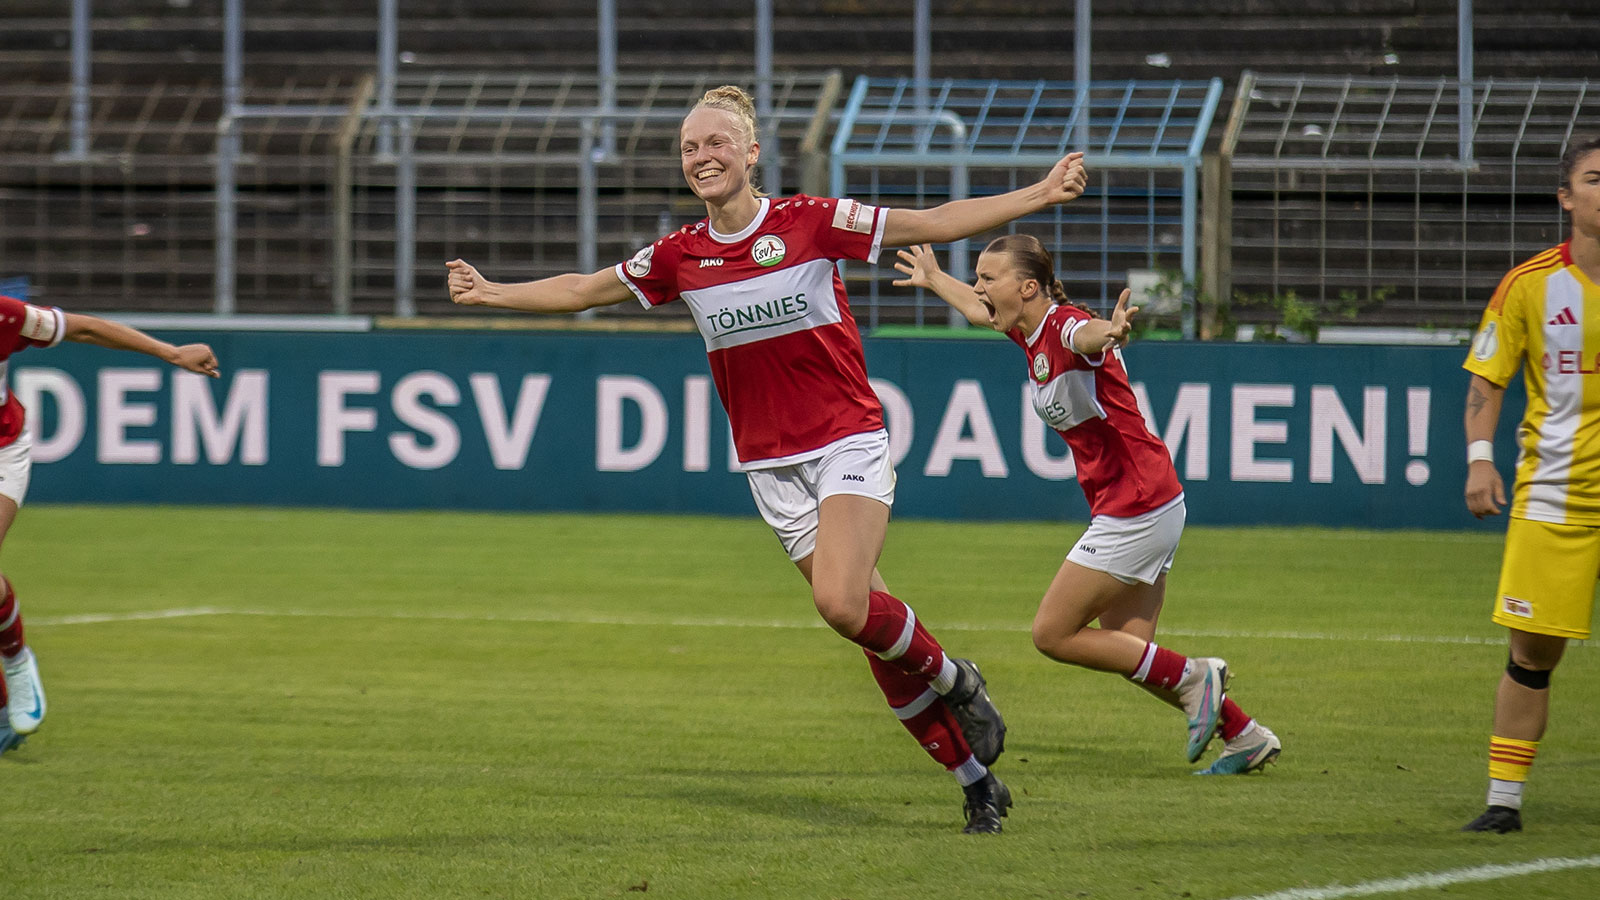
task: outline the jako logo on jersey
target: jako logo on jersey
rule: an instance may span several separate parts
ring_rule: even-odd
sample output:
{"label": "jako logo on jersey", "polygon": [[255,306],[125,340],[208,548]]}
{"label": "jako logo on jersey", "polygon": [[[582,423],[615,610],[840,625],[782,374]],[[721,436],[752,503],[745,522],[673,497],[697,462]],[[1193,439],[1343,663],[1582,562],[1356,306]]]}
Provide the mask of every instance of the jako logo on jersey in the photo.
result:
{"label": "jako logo on jersey", "polygon": [[1472,351],[1475,358],[1480,361],[1486,361],[1495,356],[1498,348],[1497,331],[1497,323],[1492,321],[1482,327],[1474,340]]}
{"label": "jako logo on jersey", "polygon": [[720,258],[705,258],[700,260],[698,268],[715,267],[724,265],[724,259]]}
{"label": "jako logo on jersey", "polygon": [[1043,353],[1033,358],[1032,371],[1035,378],[1038,382],[1043,383],[1047,381],[1050,373],[1050,365],[1048,359]]}
{"label": "jako logo on jersey", "polygon": [[863,475],[851,473],[846,473],[841,476],[842,480],[865,483],[865,478]]}
{"label": "jako logo on jersey", "polygon": [[1553,325],[1577,325],[1578,322],[1570,307],[1566,307],[1546,324]]}
{"label": "jako logo on jersey", "polygon": [[753,245],[751,252],[752,259],[758,264],[764,267],[774,266],[782,262],[786,251],[786,246],[780,238],[774,235],[765,235],[758,238]]}
{"label": "jako logo on jersey", "polygon": [[1091,555],[1095,555],[1097,550],[1093,547],[1085,544],[1080,544],[1077,548],[1078,550]]}
{"label": "jako logo on jersey", "polygon": [[654,244],[642,248],[626,263],[625,268],[628,274],[637,278],[644,277],[649,273],[653,254]]}
{"label": "jako logo on jersey", "polygon": [[707,315],[706,322],[717,335],[784,324],[804,318],[810,308],[803,291],[796,294],[761,303],[730,309],[723,309]]}

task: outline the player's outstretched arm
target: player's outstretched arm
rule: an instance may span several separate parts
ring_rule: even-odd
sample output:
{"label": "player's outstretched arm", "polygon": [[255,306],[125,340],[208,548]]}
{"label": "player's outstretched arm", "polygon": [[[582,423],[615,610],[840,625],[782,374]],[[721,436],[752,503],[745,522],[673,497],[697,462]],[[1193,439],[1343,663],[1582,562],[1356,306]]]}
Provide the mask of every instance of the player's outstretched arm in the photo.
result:
{"label": "player's outstretched arm", "polygon": [[[1464,422],[1470,460],[1474,443],[1487,441],[1492,451],[1492,441],[1498,424],[1505,388],[1481,376],[1473,374],[1469,385]],[[1503,481],[1492,459],[1478,459],[1470,461],[1465,489],[1465,499],[1468,510],[1477,518],[1499,514],[1507,502]]]}
{"label": "player's outstretched arm", "polygon": [[219,377],[218,363],[212,350],[208,345],[199,343],[174,346],[132,327],[90,315],[66,313],[64,339],[114,349],[135,351],[153,356],[186,370],[214,377]]}
{"label": "player's outstretched arm", "polygon": [[1131,320],[1140,307],[1128,305],[1131,297],[1131,290],[1124,288],[1121,294],[1110,319],[1090,319],[1072,333],[1073,349],[1079,353],[1088,356],[1106,352],[1125,345],[1131,332]]}
{"label": "player's outstretched arm", "polygon": [[1087,177],[1082,152],[1072,152],[1058,161],[1044,178],[1036,184],[1003,194],[952,201],[927,210],[887,209],[883,245],[894,247],[925,243],[945,243],[979,234],[1050,206],[1071,201],[1081,195],[1086,186]]}
{"label": "player's outstretched arm", "polygon": [[587,275],[570,273],[529,282],[513,283],[498,283],[487,280],[470,264],[458,259],[447,262],[449,295],[454,304],[511,309],[548,314],[571,313],[602,306],[614,305],[634,296],[613,269],[609,268]]}
{"label": "player's outstretched arm", "polygon": [[975,326],[993,327],[988,311],[972,287],[941,269],[929,244],[918,244],[897,252],[899,260],[893,266],[907,277],[891,282],[894,286],[920,288],[931,290]]}

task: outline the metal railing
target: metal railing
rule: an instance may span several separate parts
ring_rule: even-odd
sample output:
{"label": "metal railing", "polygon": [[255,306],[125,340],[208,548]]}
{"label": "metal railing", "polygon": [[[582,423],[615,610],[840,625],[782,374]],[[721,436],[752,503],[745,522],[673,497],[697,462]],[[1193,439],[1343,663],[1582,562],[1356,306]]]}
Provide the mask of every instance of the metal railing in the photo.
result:
{"label": "metal railing", "polygon": [[[906,79],[860,79],[856,80],[835,134],[831,156],[832,192],[875,202],[926,206],[979,193],[994,193],[1034,182],[1068,151],[1082,149],[1092,173],[1091,187],[1080,200],[1013,224],[1010,229],[1032,232],[1056,252],[1058,273],[1072,294],[1105,305],[1127,282],[1129,268],[1175,269],[1188,286],[1196,280],[1200,156],[1223,89],[1221,81],[1095,82],[1082,92],[1072,82],[942,80],[922,86]],[[871,323],[898,307],[920,325],[928,308],[957,324],[940,301],[881,290],[893,271],[867,276]],[[965,278],[970,250],[964,240],[950,247],[951,272]],[[1187,297],[1180,314],[1184,335],[1194,334],[1193,303]]]}
{"label": "metal railing", "polygon": [[[678,122],[705,90],[728,80],[727,76],[633,75],[615,79],[615,111],[600,105],[600,86],[594,77],[444,72],[409,74],[398,81],[392,110],[358,101],[347,109],[338,146],[338,190],[351,196],[336,209],[331,231],[348,238],[349,250],[333,254],[335,308],[344,312],[365,296],[389,291],[396,316],[418,314],[418,269],[439,278],[441,261],[459,252],[496,266],[497,278],[530,278],[567,271],[595,271],[604,258],[626,258],[641,244],[702,213],[680,175],[676,147]],[[799,147],[837,75],[788,75],[775,80],[770,133],[795,132],[785,143]],[[219,122],[219,134],[254,132],[265,123],[330,116],[335,110],[322,106],[244,106]],[[234,163],[225,152],[218,156],[218,307],[226,310],[233,241],[227,236],[232,201],[225,189]],[[766,170],[782,184],[794,170],[782,161]],[[393,153],[383,152],[384,124],[394,126]]]}
{"label": "metal railing", "polygon": [[[1566,238],[1566,217],[1554,199],[1560,153],[1582,124],[1600,121],[1600,82],[1485,79],[1463,85],[1453,79],[1269,76],[1246,73],[1240,83],[1219,155],[1231,181],[1232,214],[1219,228],[1231,236],[1231,278],[1223,295],[1276,303],[1290,293],[1331,310],[1360,311],[1364,321],[1465,326],[1474,322],[1503,272],[1527,257]],[[1462,132],[1458,99],[1464,93],[1471,97],[1471,117]]]}

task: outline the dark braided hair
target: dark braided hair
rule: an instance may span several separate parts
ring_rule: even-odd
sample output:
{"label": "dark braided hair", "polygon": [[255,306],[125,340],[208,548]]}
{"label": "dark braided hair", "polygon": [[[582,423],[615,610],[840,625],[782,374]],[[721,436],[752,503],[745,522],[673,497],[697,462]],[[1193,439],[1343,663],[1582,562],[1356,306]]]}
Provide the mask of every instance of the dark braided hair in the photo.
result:
{"label": "dark braided hair", "polygon": [[1052,302],[1092,312],[1082,305],[1070,301],[1060,281],[1055,277],[1052,257],[1037,238],[1023,234],[1008,234],[992,241],[985,249],[984,253],[1004,253],[1010,255],[1015,270],[1025,278],[1032,278],[1045,287]]}

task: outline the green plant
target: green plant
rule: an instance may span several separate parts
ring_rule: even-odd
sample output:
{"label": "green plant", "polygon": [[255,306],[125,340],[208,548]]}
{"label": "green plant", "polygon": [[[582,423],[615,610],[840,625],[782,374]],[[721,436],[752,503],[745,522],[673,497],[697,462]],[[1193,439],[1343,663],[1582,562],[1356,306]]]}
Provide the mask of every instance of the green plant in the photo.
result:
{"label": "green plant", "polygon": [[1301,299],[1292,288],[1280,294],[1250,294],[1236,290],[1233,303],[1239,307],[1271,310],[1278,317],[1276,322],[1269,321],[1256,326],[1255,341],[1278,341],[1293,340],[1316,342],[1323,327],[1336,320],[1351,321],[1363,311],[1379,306],[1395,294],[1393,286],[1374,288],[1365,298],[1355,289],[1342,289],[1336,297],[1323,303]]}

